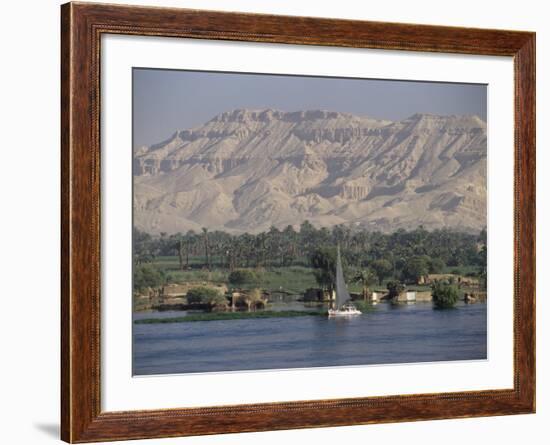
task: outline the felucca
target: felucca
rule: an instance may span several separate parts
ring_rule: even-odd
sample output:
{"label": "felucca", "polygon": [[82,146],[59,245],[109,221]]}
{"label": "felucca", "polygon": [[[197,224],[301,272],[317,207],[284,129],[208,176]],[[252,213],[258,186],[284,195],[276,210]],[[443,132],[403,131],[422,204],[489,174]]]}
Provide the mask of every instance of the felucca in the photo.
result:
{"label": "felucca", "polygon": [[335,307],[328,310],[328,316],[333,317],[350,316],[361,315],[361,312],[353,304],[345,282],[344,278],[339,245],[338,244],[337,249],[336,278],[336,290]]}

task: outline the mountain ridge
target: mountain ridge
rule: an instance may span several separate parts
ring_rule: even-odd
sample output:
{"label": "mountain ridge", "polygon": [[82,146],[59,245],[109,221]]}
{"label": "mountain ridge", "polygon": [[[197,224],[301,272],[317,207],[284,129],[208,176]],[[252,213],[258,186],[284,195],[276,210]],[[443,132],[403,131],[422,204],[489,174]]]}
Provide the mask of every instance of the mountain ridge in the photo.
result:
{"label": "mountain ridge", "polygon": [[272,225],[281,228],[308,220],[319,227],[341,224],[386,231],[423,225],[427,228],[445,227],[476,231],[486,226],[486,123],[476,115],[455,115],[445,116],[417,113],[401,121],[391,121],[326,110],[284,111],[269,109],[254,110],[238,109],[221,113],[200,126],[175,132],[166,141],[134,150],[134,220],[137,228],[151,233],[209,229],[236,232],[257,232],[268,229]]}

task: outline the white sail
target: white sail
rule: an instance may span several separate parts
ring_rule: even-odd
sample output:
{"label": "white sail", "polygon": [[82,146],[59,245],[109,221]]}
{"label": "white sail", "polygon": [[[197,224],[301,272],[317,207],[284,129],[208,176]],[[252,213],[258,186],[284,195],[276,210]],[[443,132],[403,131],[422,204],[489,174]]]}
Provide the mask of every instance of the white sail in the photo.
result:
{"label": "white sail", "polygon": [[342,265],[341,260],[340,249],[337,245],[337,253],[336,276],[336,309],[340,309],[349,299],[350,301],[350,295],[346,286],[344,278]]}

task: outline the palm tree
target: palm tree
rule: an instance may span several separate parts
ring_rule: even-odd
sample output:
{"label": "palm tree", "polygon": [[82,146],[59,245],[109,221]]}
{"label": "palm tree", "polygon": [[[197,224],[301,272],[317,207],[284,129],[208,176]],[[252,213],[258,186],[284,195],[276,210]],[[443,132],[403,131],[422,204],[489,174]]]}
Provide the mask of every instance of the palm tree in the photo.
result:
{"label": "palm tree", "polygon": [[210,271],[211,267],[210,262],[210,250],[208,236],[208,228],[204,227],[203,226],[202,231],[204,235],[204,244],[205,248],[206,264],[209,271]]}
{"label": "palm tree", "polygon": [[248,233],[244,233],[238,237],[239,245],[239,249],[240,253],[244,260],[244,267],[246,268],[250,267],[250,265],[252,258],[255,254],[255,240],[254,236]]}
{"label": "palm tree", "polygon": [[366,301],[368,298],[368,289],[372,284],[376,282],[377,278],[374,272],[369,269],[365,269],[357,272],[355,276],[351,280],[356,283],[360,283],[362,286],[363,299]]}
{"label": "palm tree", "polygon": [[384,278],[390,276],[393,270],[393,266],[388,260],[384,259],[378,259],[371,262],[370,266],[373,271],[376,275],[378,279],[379,284],[382,284]]}
{"label": "palm tree", "polygon": [[180,236],[177,242],[177,251],[179,260],[179,264],[180,270],[184,270],[184,265],[183,246],[184,244],[182,239]]}
{"label": "palm tree", "polygon": [[[314,269],[313,273],[318,284],[328,291],[329,295],[333,295],[336,285],[336,273],[337,252],[336,248],[330,247],[320,247],[311,253],[309,259],[311,265]],[[347,264],[344,256],[344,260],[342,264],[344,268],[344,275],[346,275]]]}
{"label": "palm tree", "polygon": [[190,255],[192,252],[195,256],[197,254],[194,252],[197,238],[195,232],[192,230],[188,230],[184,237],[185,241],[186,248],[185,261],[185,268],[189,270],[189,265]]}
{"label": "palm tree", "polygon": [[291,264],[296,256],[296,241],[297,235],[294,229],[290,224],[282,232],[282,237],[283,243],[286,247],[285,252],[285,264]]}

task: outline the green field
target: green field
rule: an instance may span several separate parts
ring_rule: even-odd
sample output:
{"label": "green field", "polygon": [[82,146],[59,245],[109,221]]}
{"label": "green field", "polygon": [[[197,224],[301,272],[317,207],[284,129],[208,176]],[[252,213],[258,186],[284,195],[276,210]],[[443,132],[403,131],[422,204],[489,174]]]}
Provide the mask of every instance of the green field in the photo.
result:
{"label": "green field", "polygon": [[[314,268],[297,265],[278,267],[272,266],[264,268],[250,268],[258,277],[258,281],[235,286],[244,289],[260,288],[270,292],[282,292],[295,295],[302,294],[309,288],[318,288],[319,286],[315,279]],[[213,256],[212,261],[213,267],[210,271],[203,267],[204,257],[190,257],[190,268],[186,270],[180,270],[178,256],[157,256],[152,264],[166,273],[170,282],[176,283],[195,282],[205,282],[228,285],[228,278],[229,272],[227,268],[221,267],[221,260]],[[459,267],[446,267],[443,273],[459,273],[464,275],[478,271],[475,266],[463,266]],[[348,280],[347,285],[350,293],[362,293],[361,285]],[[431,286],[409,284],[406,289],[418,291],[431,291]],[[369,288],[374,291],[387,292],[386,284],[389,278],[380,285],[376,284]]]}
{"label": "green field", "polygon": [[[285,267],[273,267],[256,269],[252,268],[259,277],[258,282],[245,284],[238,286],[244,289],[260,288],[273,292],[281,291],[292,294],[303,294],[307,288],[319,288],[311,267],[297,266],[289,266]],[[168,273],[171,281],[175,283],[194,282],[209,282],[219,284],[228,284],[229,270],[215,267],[210,271],[204,268],[196,267],[203,261],[202,257],[190,257],[190,265],[195,267],[183,271],[179,269],[179,261],[177,256],[158,256],[152,264]],[[359,283],[347,282],[348,291],[354,293],[362,293],[362,287]],[[431,289],[429,286],[409,285],[408,290],[427,291]],[[373,290],[385,292],[387,290],[385,282],[381,285],[372,286]]]}
{"label": "green field", "polygon": [[[300,266],[290,266],[286,267],[274,267],[257,269],[253,269],[260,280],[254,283],[245,284],[238,287],[247,288],[254,288],[258,287],[270,291],[282,291],[293,294],[302,294],[307,288],[318,287],[313,272],[312,268]],[[153,264],[168,273],[172,282],[178,283],[204,281],[222,284],[227,284],[229,272],[227,269],[214,268],[210,271],[203,268],[199,268],[180,271],[178,257],[169,257],[165,256],[156,258]],[[194,264],[191,260],[189,264]]]}

